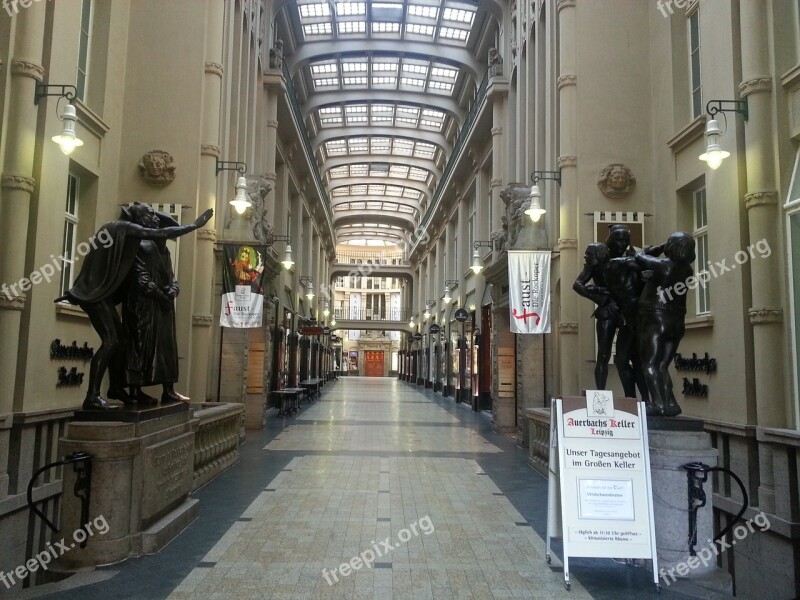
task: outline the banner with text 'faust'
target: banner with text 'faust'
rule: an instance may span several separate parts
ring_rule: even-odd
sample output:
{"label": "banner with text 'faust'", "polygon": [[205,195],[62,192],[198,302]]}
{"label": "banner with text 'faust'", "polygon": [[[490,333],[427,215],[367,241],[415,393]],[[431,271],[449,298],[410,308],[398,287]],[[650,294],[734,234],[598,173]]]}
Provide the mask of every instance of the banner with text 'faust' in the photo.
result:
{"label": "banner with text 'faust'", "polygon": [[226,244],[223,246],[225,265],[223,272],[223,292],[221,303],[220,325],[224,327],[239,328],[256,328],[262,326],[263,304],[263,288],[264,274],[263,249],[246,244]]}
{"label": "banner with text 'faust'", "polygon": [[550,273],[551,253],[547,251],[508,251],[509,284],[510,328],[511,333],[528,334],[550,333]]}

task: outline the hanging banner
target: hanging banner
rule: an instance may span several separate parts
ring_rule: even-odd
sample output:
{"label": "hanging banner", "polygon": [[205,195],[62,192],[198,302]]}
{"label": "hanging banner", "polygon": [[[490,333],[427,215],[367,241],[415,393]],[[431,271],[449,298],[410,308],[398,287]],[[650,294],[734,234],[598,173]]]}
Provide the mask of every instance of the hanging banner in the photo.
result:
{"label": "hanging banner", "polygon": [[223,290],[221,306],[220,323],[221,327],[242,328],[252,328],[261,327],[263,311],[263,286],[264,272],[263,253],[252,246],[241,244],[223,244],[223,252],[225,265],[223,271]]}
{"label": "hanging banner", "polygon": [[551,253],[547,251],[508,251],[509,282],[510,332],[522,334],[538,334],[550,332],[550,269]]}

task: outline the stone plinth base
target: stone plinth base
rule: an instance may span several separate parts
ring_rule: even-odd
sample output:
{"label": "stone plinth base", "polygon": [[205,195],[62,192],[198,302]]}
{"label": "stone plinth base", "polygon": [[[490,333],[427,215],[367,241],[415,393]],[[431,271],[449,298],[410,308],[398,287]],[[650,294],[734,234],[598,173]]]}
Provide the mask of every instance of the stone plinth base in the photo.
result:
{"label": "stone plinth base", "polygon": [[[192,418],[188,405],[175,403],[136,410],[99,411],[78,411],[68,426],[66,436],[59,441],[59,454],[66,455],[79,451],[92,455],[91,492],[88,523],[92,524],[93,534],[88,536],[85,549],[76,545],[59,558],[60,570],[77,570],[121,561],[129,557],[155,552],[164,545],[197,515],[196,503],[186,500],[192,488],[196,419]],[[82,525],[80,500],[72,494],[76,476],[71,468],[65,467],[62,503],[61,528],[67,541]]]}
{"label": "stone plinth base", "polygon": [[[689,524],[687,471],[680,467],[685,464],[695,462],[716,466],[718,453],[711,445],[709,435],[704,432],[702,421],[683,418],[648,417],[648,422],[655,528],[659,572],[666,575],[668,581],[672,581],[671,573],[677,578],[689,580],[700,586],[720,590],[719,580],[727,575],[716,567],[716,553],[705,564],[696,557],[690,557],[688,544]],[[698,553],[705,548],[714,553],[710,540],[713,538],[712,477],[703,485],[708,503],[697,511],[697,543],[694,550]]]}

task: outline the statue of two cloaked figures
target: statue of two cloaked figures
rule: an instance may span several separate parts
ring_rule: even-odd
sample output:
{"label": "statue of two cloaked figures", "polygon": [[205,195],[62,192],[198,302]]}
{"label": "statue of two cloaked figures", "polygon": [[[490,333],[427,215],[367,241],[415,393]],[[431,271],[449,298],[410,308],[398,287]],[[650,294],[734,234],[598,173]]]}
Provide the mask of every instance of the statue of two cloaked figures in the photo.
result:
{"label": "statue of two cloaked figures", "polygon": [[[149,205],[138,203],[123,209],[119,219],[101,226],[112,243],[92,247],[84,259],[82,268],[71,289],[55,302],[66,301],[79,306],[86,312],[102,343],[91,360],[87,394],[83,404],[85,410],[107,409],[112,407],[101,393],[100,388],[105,371],[109,372],[108,398],[122,401],[126,405],[158,403],[158,399],[150,396],[142,390],[142,386],[159,385],[163,387],[161,402],[189,402],[188,398],[175,391],[174,386],[178,379],[178,361],[174,301],[180,290],[173,273],[171,256],[165,241],[185,235],[205,225],[214,214],[210,208],[189,225],[181,226],[169,215],[155,212]],[[121,317],[116,307],[122,303]]]}
{"label": "statue of two cloaked figures", "polygon": [[606,243],[591,243],[584,252],[585,265],[572,287],[578,294],[593,301],[598,306],[594,312],[598,345],[595,375],[596,389],[606,389],[609,362],[615,333],[617,337],[615,363],[626,397],[636,397],[636,387],[646,403],[648,415],[675,416],[682,412],[674,396],[672,381],[668,371],[685,331],[686,294],[675,293],[675,284],[684,282],[693,275],[692,263],[695,259],[695,239],[685,232],[674,232],[663,245],[646,247],[640,252],[633,251],[630,241],[630,230],[624,224],[611,225]]}

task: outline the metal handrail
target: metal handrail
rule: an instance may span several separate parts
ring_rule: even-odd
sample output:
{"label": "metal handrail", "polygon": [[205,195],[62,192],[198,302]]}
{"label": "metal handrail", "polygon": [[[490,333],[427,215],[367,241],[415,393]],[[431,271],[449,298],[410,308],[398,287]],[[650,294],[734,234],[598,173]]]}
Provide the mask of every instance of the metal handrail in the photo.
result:
{"label": "metal handrail", "polygon": [[332,230],[333,228],[333,217],[330,200],[322,180],[305,123],[302,110],[296,96],[293,80],[286,61],[282,62],[282,71],[291,110],[296,123],[305,152],[327,217]]}
{"label": "metal handrail", "polygon": [[443,194],[449,183],[450,177],[461,157],[461,153],[464,147],[478,115],[479,109],[485,101],[488,87],[489,75],[487,70],[478,88],[474,99],[451,152],[447,163],[434,193],[433,200],[429,203],[419,227],[425,229],[434,214]]}

